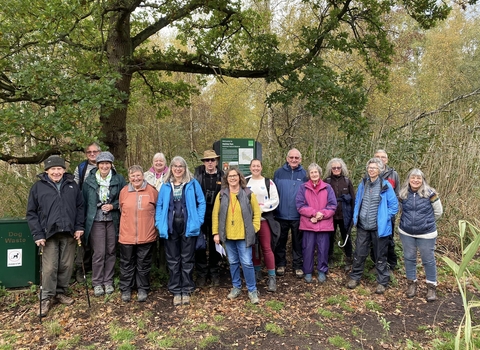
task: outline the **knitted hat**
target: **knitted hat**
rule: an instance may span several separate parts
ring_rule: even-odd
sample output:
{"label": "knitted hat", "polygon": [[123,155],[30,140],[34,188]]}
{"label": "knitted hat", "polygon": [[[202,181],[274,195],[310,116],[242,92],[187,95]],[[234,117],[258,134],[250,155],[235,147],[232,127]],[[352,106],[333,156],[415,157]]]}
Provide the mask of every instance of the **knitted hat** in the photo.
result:
{"label": "knitted hat", "polygon": [[65,160],[59,156],[57,155],[53,155],[49,157],[44,161],[44,169],[45,171],[52,167],[61,167],[65,169],[66,169]]}
{"label": "knitted hat", "polygon": [[110,152],[106,151],[105,152],[101,152],[97,157],[96,159],[96,163],[104,162],[108,162],[113,163],[114,161],[114,157]]}
{"label": "knitted hat", "polygon": [[220,156],[216,154],[217,153],[213,150],[207,150],[203,152],[205,153],[204,154],[202,159],[201,157],[201,161],[203,161],[207,159],[213,159],[220,158]]}

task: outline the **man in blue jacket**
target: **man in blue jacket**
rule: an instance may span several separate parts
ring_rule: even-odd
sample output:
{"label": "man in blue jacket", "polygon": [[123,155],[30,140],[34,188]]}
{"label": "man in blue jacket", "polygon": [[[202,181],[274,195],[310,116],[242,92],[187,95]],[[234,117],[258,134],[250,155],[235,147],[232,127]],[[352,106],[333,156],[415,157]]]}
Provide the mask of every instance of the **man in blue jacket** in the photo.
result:
{"label": "man in blue jacket", "polygon": [[276,210],[275,218],[281,224],[281,230],[277,245],[275,249],[275,261],[277,268],[276,273],[279,277],[284,275],[287,261],[286,258],[286,246],[288,239],[288,232],[291,231],[292,239],[292,257],[293,269],[297,278],[303,278],[302,232],[299,229],[299,223],[300,217],[296,208],[296,204],[295,200],[300,184],[307,181],[306,172],[301,165],[302,155],[297,149],[293,148],[287,154],[286,163],[275,171],[273,179],[278,191],[279,197],[279,204]]}
{"label": "man in blue jacket", "polygon": [[354,224],[357,228],[356,248],[354,254],[354,259],[352,269],[347,287],[353,289],[358,285],[364,269],[366,259],[369,253],[370,247],[372,244],[375,254],[375,264],[377,272],[377,287],[375,293],[380,294],[384,293],[389,280],[389,271],[387,263],[387,257],[388,247],[391,240],[392,230],[391,220],[398,211],[398,202],[394,191],[391,185],[388,181],[383,179],[380,175],[384,170],[384,165],[381,159],[377,158],[372,158],[367,163],[367,168],[368,176],[359,184],[356,197],[353,218]]}

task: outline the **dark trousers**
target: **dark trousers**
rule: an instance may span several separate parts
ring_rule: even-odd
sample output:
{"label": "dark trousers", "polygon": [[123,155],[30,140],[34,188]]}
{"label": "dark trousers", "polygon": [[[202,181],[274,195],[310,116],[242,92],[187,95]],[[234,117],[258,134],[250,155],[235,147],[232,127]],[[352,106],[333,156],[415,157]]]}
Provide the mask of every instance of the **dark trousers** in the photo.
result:
{"label": "dark trousers", "polygon": [[186,237],[185,234],[179,234],[174,230],[165,241],[165,249],[167,264],[169,271],[169,277],[168,288],[171,293],[176,294],[189,294],[194,292],[195,286],[193,279],[193,271],[195,263],[195,253],[196,237]]}
{"label": "dark trousers", "polygon": [[201,232],[205,234],[207,243],[208,255],[208,260],[207,257],[207,249],[202,249],[195,251],[195,266],[197,277],[202,277],[206,278],[209,273],[211,277],[219,277],[219,269],[218,264],[221,260],[221,256],[216,250],[215,244],[213,239],[212,230],[212,222],[211,213],[206,212],[205,219],[203,226],[202,224]]}
{"label": "dark trousers", "polygon": [[371,245],[373,245],[373,249],[375,253],[376,259],[375,264],[377,272],[377,282],[385,286],[388,284],[389,278],[389,270],[387,264],[387,253],[390,240],[390,236],[384,237],[378,237],[377,230],[364,230],[357,226],[356,248],[354,254],[354,258],[352,267],[352,271],[350,274],[350,278],[356,280],[360,280],[364,270],[366,258],[368,257]]}
{"label": "dark trousers", "polygon": [[286,247],[288,239],[288,232],[291,231],[292,241],[292,262],[294,270],[301,270],[303,267],[303,263],[302,242],[303,236],[302,231],[299,230],[299,220],[288,220],[276,219],[280,223],[281,229],[280,236],[278,240],[277,245],[275,249],[275,262],[277,267],[285,267],[287,263],[286,254]]}
{"label": "dark trousers", "polygon": [[114,271],[116,259],[116,243],[117,241],[115,229],[113,221],[94,221],[90,234],[90,240],[93,251],[92,260],[92,286],[113,285]]}
{"label": "dark trousers", "polygon": [[[329,233],[330,240],[329,245],[329,249],[328,253],[329,257],[333,256],[334,250],[335,241],[335,236],[337,229],[338,228],[340,232],[342,240],[342,244],[344,243],[347,236],[347,232],[348,232],[347,228],[345,227],[343,219],[339,219],[341,220],[334,220],[334,231],[330,232]],[[343,247],[345,254],[346,257],[351,258],[352,256],[352,247],[351,236],[349,236],[344,247]]]}
{"label": "dark trousers", "polygon": [[[394,217],[391,221],[392,225],[392,234],[388,237],[390,238],[388,246],[387,257],[387,263],[389,268],[393,270],[397,267],[398,259],[395,250],[394,234],[395,230],[394,231],[395,225],[395,219]],[[376,262],[375,252],[373,248],[373,246],[370,252],[370,254],[372,261]]]}
{"label": "dark trousers", "polygon": [[83,272],[82,265],[82,261],[83,263],[85,268],[85,272],[87,272],[91,271],[92,267],[92,251],[89,242],[84,242],[84,240],[82,240],[82,245],[80,246],[77,245],[76,250],[75,263],[76,269]]}
{"label": "dark trousers", "polygon": [[148,292],[150,289],[150,272],[152,264],[153,249],[156,242],[150,242],[152,243],[138,244],[137,245],[131,244],[119,244],[120,260],[120,289],[122,292],[127,291],[131,291],[136,283],[137,290],[144,290]]}

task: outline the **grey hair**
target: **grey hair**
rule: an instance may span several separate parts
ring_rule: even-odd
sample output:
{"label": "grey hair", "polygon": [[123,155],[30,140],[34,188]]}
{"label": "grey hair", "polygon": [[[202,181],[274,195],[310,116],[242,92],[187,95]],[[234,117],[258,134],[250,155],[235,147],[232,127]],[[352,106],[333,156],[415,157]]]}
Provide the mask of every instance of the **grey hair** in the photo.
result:
{"label": "grey hair", "polygon": [[399,192],[399,198],[402,199],[406,199],[408,195],[409,183],[410,177],[413,176],[421,176],[423,180],[422,184],[417,192],[418,195],[423,198],[428,198],[430,197],[432,193],[436,193],[436,190],[434,188],[430,187],[426,179],[424,174],[421,170],[417,168],[413,168],[408,174],[404,183],[400,189]]}
{"label": "grey hair", "polygon": [[378,167],[380,171],[380,175],[385,169],[385,167],[382,160],[379,158],[374,158],[376,157],[369,159],[366,165],[366,170],[368,173],[368,166],[371,164],[377,164]]}
{"label": "grey hair", "polygon": [[337,163],[339,163],[341,166],[341,175],[346,176],[350,175],[349,174],[347,167],[344,161],[340,158],[332,158],[327,164],[325,172],[326,173],[326,177],[330,177],[332,174],[332,164]]}
{"label": "grey hair", "polygon": [[155,154],[152,159],[153,161],[158,158],[164,161],[165,162],[166,162],[166,158],[164,154],[160,152],[159,152]]}
{"label": "grey hair", "polygon": [[86,153],[89,147],[94,146],[96,147],[99,152],[101,152],[101,148],[99,144],[97,142],[93,142],[89,144],[85,147],[84,152]]}
{"label": "grey hair", "polygon": [[294,148],[290,149],[287,153],[287,157],[288,157],[291,151],[297,151],[299,154],[300,158],[302,158],[302,154],[301,153],[298,149]]}
{"label": "grey hair", "polygon": [[142,173],[143,176],[143,168],[139,165],[133,165],[128,168],[128,174],[133,174],[133,173],[138,171]]}
{"label": "grey hair", "polygon": [[387,152],[383,149],[379,149],[375,151],[374,154],[379,153],[383,153],[387,155],[388,158],[388,156]]}
{"label": "grey hair", "polygon": [[307,171],[307,178],[310,179],[310,171],[314,169],[317,169],[319,173],[321,179],[322,175],[322,170],[320,166],[316,163],[312,163],[308,166]]}
{"label": "grey hair", "polygon": [[190,182],[193,178],[193,176],[190,171],[189,172],[188,166],[184,158],[180,156],[175,156],[172,160],[164,182],[166,183],[171,181],[174,179],[173,170],[173,165],[176,163],[180,163],[185,169],[185,171],[182,178],[182,183],[186,183]]}

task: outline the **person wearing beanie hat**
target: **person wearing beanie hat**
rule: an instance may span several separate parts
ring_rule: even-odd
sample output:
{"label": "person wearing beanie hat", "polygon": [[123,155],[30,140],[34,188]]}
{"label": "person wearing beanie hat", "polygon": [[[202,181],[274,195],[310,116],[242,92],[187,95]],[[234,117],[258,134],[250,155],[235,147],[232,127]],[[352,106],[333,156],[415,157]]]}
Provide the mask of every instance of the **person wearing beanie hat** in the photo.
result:
{"label": "person wearing beanie hat", "polygon": [[94,288],[94,295],[98,297],[104,294],[112,294],[114,290],[113,284],[114,270],[116,258],[115,252],[117,239],[119,231],[120,212],[119,209],[119,198],[120,192],[126,184],[124,177],[116,172],[113,166],[114,156],[109,152],[100,152],[96,159],[97,168],[92,169],[84,183],[82,189],[86,208],[85,231],[85,239],[91,247],[93,251],[92,260],[92,284]]}
{"label": "person wearing beanie hat", "polygon": [[42,252],[42,286],[40,298],[41,302],[41,311],[39,315],[44,318],[54,303],[53,299],[62,304],[70,305],[74,303],[73,299],[65,295],[73,269],[76,241],[80,239],[84,232],[84,206],[83,197],[79,188],[75,182],[72,174],[66,173],[65,160],[58,156],[51,156],[44,161],[45,172],[38,175],[39,180],[32,187],[29,194],[26,217],[33,239]]}

